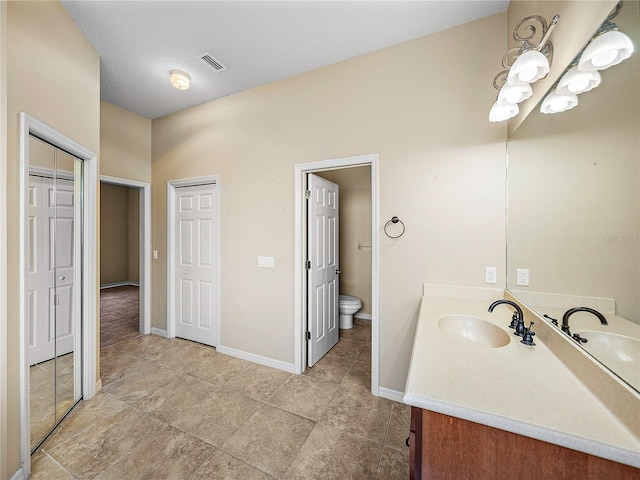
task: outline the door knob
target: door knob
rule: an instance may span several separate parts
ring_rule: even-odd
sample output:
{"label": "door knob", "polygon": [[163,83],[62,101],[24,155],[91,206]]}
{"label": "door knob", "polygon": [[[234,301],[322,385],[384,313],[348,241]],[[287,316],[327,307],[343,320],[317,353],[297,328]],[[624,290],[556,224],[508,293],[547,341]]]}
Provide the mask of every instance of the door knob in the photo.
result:
{"label": "door knob", "polygon": [[340,275],[342,273],[341,270],[337,269],[336,270],[336,274]]}
{"label": "door knob", "polygon": [[64,275],[60,275],[58,278],[58,280],[63,281],[61,280],[65,280],[66,277]]}

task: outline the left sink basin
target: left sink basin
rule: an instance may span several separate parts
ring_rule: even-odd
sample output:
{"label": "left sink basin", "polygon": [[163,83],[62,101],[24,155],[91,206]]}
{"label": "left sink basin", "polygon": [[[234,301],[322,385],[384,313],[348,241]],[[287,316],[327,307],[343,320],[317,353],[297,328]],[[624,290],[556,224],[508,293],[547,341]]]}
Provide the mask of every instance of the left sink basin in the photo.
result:
{"label": "left sink basin", "polygon": [[486,320],[476,317],[456,314],[441,317],[438,322],[438,328],[447,336],[455,340],[471,345],[489,348],[498,348],[507,345],[510,341],[510,337],[507,332],[498,326]]}

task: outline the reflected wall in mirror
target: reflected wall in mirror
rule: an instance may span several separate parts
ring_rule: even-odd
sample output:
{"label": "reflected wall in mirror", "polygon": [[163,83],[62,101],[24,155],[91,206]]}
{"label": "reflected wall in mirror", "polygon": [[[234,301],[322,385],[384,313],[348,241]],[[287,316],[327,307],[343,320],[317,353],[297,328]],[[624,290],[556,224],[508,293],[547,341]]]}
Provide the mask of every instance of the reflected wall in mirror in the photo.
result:
{"label": "reflected wall in mirror", "polygon": [[78,297],[80,273],[80,232],[81,206],[76,200],[80,198],[79,191],[81,161],[61,150],[34,137],[29,138],[29,159],[30,167],[28,201],[28,271],[29,311],[26,334],[27,342],[27,362],[29,369],[30,407],[30,446],[33,452],[80,398],[80,350],[79,345],[80,301]]}
{"label": "reflected wall in mirror", "polygon": [[[601,72],[602,82],[597,88],[578,96],[578,106],[566,112],[544,115],[537,107],[508,140],[507,289],[537,312],[561,320],[566,309],[578,306],[592,307],[602,312],[610,322],[608,326],[601,325],[597,318],[589,313],[579,312],[570,317],[571,333],[579,333],[587,339],[587,343],[575,342],[640,392],[640,310],[640,53],[640,2],[625,1],[619,15],[613,20],[633,41],[636,51],[628,60]],[[516,269],[529,269],[529,286],[518,285]]]}

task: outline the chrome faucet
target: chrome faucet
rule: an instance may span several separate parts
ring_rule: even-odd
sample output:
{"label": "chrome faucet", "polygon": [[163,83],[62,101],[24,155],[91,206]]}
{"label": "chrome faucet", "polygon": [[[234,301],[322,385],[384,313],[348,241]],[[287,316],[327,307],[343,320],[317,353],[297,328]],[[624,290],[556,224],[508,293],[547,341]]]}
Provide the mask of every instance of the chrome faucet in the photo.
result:
{"label": "chrome faucet", "polygon": [[508,326],[515,329],[515,334],[519,336],[523,336],[525,332],[524,321],[524,317],[523,312],[520,306],[513,301],[501,299],[496,301],[491,304],[488,310],[489,312],[493,312],[494,308],[498,305],[502,304],[506,304],[512,306],[515,310],[513,318],[511,324]]}
{"label": "chrome faucet", "polygon": [[574,313],[582,311],[590,313],[596,316],[600,321],[602,325],[609,325],[606,319],[601,313],[594,309],[587,307],[575,307],[566,311],[563,316],[562,321],[562,331],[571,337],[569,326],[569,317]]}

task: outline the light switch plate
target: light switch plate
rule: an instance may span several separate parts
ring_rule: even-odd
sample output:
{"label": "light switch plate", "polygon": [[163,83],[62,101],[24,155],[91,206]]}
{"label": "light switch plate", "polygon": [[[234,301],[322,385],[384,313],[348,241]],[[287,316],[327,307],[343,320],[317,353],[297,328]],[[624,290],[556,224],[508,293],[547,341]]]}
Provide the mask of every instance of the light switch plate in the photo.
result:
{"label": "light switch plate", "polygon": [[258,267],[261,268],[275,268],[275,257],[269,256],[258,256]]}

